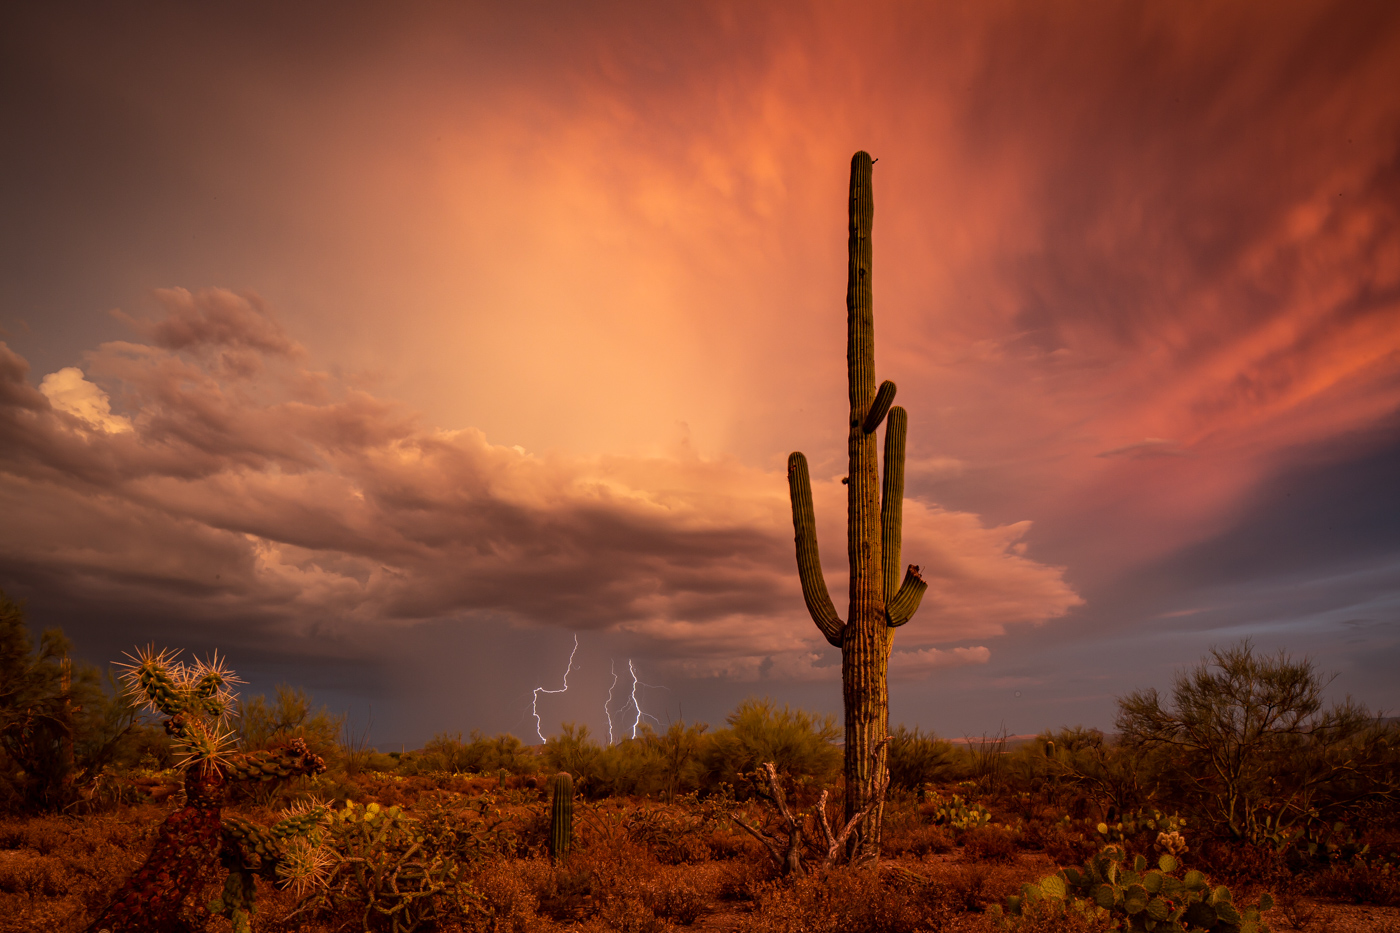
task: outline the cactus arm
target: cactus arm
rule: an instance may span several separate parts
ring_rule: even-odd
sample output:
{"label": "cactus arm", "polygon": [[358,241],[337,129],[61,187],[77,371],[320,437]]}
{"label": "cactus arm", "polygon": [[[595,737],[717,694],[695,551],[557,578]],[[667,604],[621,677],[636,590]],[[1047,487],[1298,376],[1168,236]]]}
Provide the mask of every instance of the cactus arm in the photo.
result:
{"label": "cactus arm", "polygon": [[323,759],[311,752],[302,738],[294,738],[285,745],[272,749],[229,756],[221,764],[226,779],[230,781],[266,781],[303,775],[315,775],[327,770]]}
{"label": "cactus arm", "polygon": [[919,566],[909,565],[901,587],[887,607],[887,625],[892,628],[905,624],[917,611],[928,585],[921,575]]}
{"label": "cactus arm", "polygon": [[844,626],[835,609],[824,580],[817,543],[809,473],[805,456],[798,451],[789,456],[788,473],[799,575],[805,601],[812,619],[830,644],[841,647]]}
{"label": "cactus arm", "polygon": [[881,518],[882,530],[882,564],[887,622],[889,629],[905,624],[916,612],[927,586],[917,566],[909,565],[902,582],[897,585],[902,545],[902,514],[907,414],[902,407],[896,406],[889,410],[885,439]]}
{"label": "cactus arm", "polygon": [[889,411],[896,393],[896,384],[889,380],[885,380],[880,385],[877,391],[876,397],[862,425],[863,434],[872,434],[879,426]]}
{"label": "cactus arm", "polygon": [[899,572],[902,544],[902,510],[904,483],[905,445],[907,430],[907,413],[902,407],[896,406],[889,411],[885,437],[881,510],[883,591],[887,606],[894,600],[899,584]]}

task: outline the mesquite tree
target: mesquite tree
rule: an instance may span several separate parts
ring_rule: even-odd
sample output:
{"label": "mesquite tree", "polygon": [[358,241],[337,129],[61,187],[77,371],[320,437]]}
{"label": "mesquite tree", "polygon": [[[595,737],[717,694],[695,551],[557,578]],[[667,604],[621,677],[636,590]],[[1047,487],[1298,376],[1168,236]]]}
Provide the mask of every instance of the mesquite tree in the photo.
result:
{"label": "mesquite tree", "polygon": [[[912,618],[927,586],[916,566],[910,565],[900,581],[903,478],[907,416],[902,407],[892,407],[895,383],[884,380],[877,389],[874,377],[871,242],[873,214],[872,159],[863,150],[852,157],[850,182],[847,308],[849,400],[848,548],[850,571],[849,612],[844,623],[837,614],[823,578],[817,544],[809,472],[803,453],[791,453],[788,468],[798,566],[805,602],[816,625],[831,644],[842,649],[845,720],[845,811],[847,819],[866,812],[848,845],[847,854],[863,862],[878,859],[884,793],[887,783],[888,690],[887,670],[894,629]],[[883,488],[877,475],[876,432],[886,415]]]}

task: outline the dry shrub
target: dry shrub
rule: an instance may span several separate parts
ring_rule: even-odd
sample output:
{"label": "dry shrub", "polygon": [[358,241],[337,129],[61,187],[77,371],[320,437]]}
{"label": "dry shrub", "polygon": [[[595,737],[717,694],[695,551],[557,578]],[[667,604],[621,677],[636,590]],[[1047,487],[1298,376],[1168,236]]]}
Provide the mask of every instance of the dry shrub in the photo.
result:
{"label": "dry shrub", "polygon": [[953,914],[941,885],[904,885],[887,883],[876,871],[854,867],[844,867],[786,882],[769,882],[761,887],[753,913],[741,919],[737,929],[742,933],[909,933],[944,930],[950,924]]}
{"label": "dry shrub", "polygon": [[538,914],[543,899],[542,894],[550,889],[555,874],[548,865],[538,860],[494,860],[482,865],[471,881],[480,897],[479,908],[471,917],[474,928],[493,933],[528,933],[538,926]]}
{"label": "dry shrub", "polygon": [[761,859],[734,861],[723,863],[718,873],[716,884],[716,895],[719,899],[727,901],[750,902],[757,900],[766,885],[777,877],[777,869],[770,858],[765,857]]}
{"label": "dry shrub", "polygon": [[888,856],[897,857],[906,855],[920,857],[947,852],[953,848],[954,842],[952,834],[945,827],[926,825],[913,828],[884,840],[884,851]]}
{"label": "dry shrub", "polygon": [[581,918],[590,911],[597,888],[594,872],[587,868],[580,868],[576,860],[570,860],[564,864],[552,869],[540,880],[535,889],[539,912],[559,921]]}
{"label": "dry shrub", "polygon": [[1275,895],[1275,901],[1277,908],[1290,928],[1305,933],[1310,933],[1314,928],[1318,918],[1317,906],[1301,897],[1293,885],[1287,884],[1279,887]]}
{"label": "dry shrub", "polygon": [[993,904],[1004,904],[1008,896],[1019,893],[1022,885],[1027,880],[1027,873],[1023,867],[982,863],[945,863],[931,866],[934,881],[946,890],[948,899],[959,911],[978,912]]}
{"label": "dry shrub", "polygon": [[601,929],[615,933],[667,933],[667,925],[640,896],[621,896],[607,899],[602,905],[595,918],[580,927],[585,931]]}
{"label": "dry shrub", "polygon": [[1021,846],[1026,849],[1042,851],[1059,865],[1075,865],[1081,863],[1097,849],[1097,842],[1088,842],[1082,833],[1061,822],[1041,823],[1029,823],[1021,832]]}
{"label": "dry shrub", "polygon": [[975,828],[962,833],[963,860],[1006,864],[1015,860],[1017,852],[1016,837],[1006,829],[990,825]]}
{"label": "dry shrub", "polygon": [[703,837],[709,849],[709,855],[712,860],[725,860],[743,858],[753,859],[764,857],[759,843],[751,837],[740,835],[731,831],[716,830]]}
{"label": "dry shrub", "polygon": [[709,859],[711,848],[708,839],[696,834],[684,833],[667,838],[655,840],[648,844],[653,854],[662,865],[682,865],[699,863]]}
{"label": "dry shrub", "polygon": [[1043,900],[1031,904],[1022,916],[1011,921],[1010,930],[1014,933],[1105,933],[1115,928],[1109,916],[1094,918],[1072,910],[1066,910],[1063,902]]}
{"label": "dry shrub", "polygon": [[0,857],[0,892],[25,895],[30,898],[42,897],[51,898],[66,893],[69,885],[64,864],[57,858],[35,856],[22,852],[10,852]]}
{"label": "dry shrub", "polygon": [[656,916],[668,921],[685,926],[691,925],[706,911],[707,901],[703,893],[695,886],[685,881],[672,879],[667,881],[659,881],[642,892],[643,899]]}
{"label": "dry shrub", "polygon": [[1375,906],[1400,906],[1400,871],[1380,865],[1354,861],[1348,863],[1332,865],[1309,880],[1308,889],[1316,896]]}
{"label": "dry shrub", "polygon": [[27,848],[47,857],[66,844],[72,834],[73,826],[68,820],[56,817],[39,817],[28,820],[20,829],[20,844],[14,848]]}
{"label": "dry shrub", "polygon": [[1286,873],[1281,856],[1268,848],[1243,842],[1218,840],[1208,840],[1199,847],[1198,859],[1193,866],[1203,871],[1217,884],[1225,884],[1233,889],[1237,886],[1246,887],[1269,886],[1278,878]]}

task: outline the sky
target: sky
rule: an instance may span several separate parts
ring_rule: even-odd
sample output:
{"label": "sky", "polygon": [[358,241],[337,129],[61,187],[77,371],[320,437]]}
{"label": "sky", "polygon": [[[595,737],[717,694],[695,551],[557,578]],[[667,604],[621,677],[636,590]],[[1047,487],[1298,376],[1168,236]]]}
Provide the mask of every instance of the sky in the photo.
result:
{"label": "sky", "polygon": [[726,2],[279,4],[6,4],[0,28],[0,585],[36,627],[63,627],[81,658],[104,665],[143,644],[225,654],[252,693],[299,685],[373,745],[413,747],[444,731],[551,735],[567,720],[618,739],[640,722],[722,721],[749,695],[840,716],[840,659],[807,617],[796,573],[784,464],[794,449],[810,459],[826,579],[844,616],[846,184],[853,151],[874,155],[876,378],[896,381],[909,421],[903,553],[931,582],[920,612],[897,633],[891,664],[891,720],[953,737],[1085,725],[1112,729],[1117,696],[1154,686],[1239,640],[1313,660],[1329,692],[1392,713],[1400,704],[1400,164],[1400,8],[1391,2],[1160,4]]}

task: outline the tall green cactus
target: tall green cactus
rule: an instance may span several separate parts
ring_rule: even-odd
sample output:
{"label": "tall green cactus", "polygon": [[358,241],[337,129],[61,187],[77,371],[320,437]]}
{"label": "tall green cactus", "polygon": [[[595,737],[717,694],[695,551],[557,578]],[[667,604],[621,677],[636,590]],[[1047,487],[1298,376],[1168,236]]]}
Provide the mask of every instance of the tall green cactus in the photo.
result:
{"label": "tall green cactus", "polygon": [[574,785],[571,775],[566,772],[559,772],[550,782],[552,792],[549,840],[549,852],[552,860],[557,863],[567,855],[572,843],[573,822]]}
{"label": "tall green cactus", "polygon": [[[897,387],[888,380],[877,386],[874,378],[871,231],[873,218],[872,159],[863,150],[852,157],[850,181],[847,308],[849,400],[848,550],[850,569],[850,598],[847,622],[840,619],[830,597],[821,570],[807,461],[800,451],[790,454],[788,472],[799,574],[806,604],[814,621],[829,643],[842,649],[845,732],[846,815],[848,820],[875,802],[852,839],[848,853],[860,861],[878,860],[884,791],[887,784],[888,691],[887,670],[894,628],[907,622],[915,612],[927,587],[916,566],[910,565],[900,582],[903,483],[907,414],[901,407],[891,407]],[[877,485],[876,431],[887,415],[882,488]]]}

